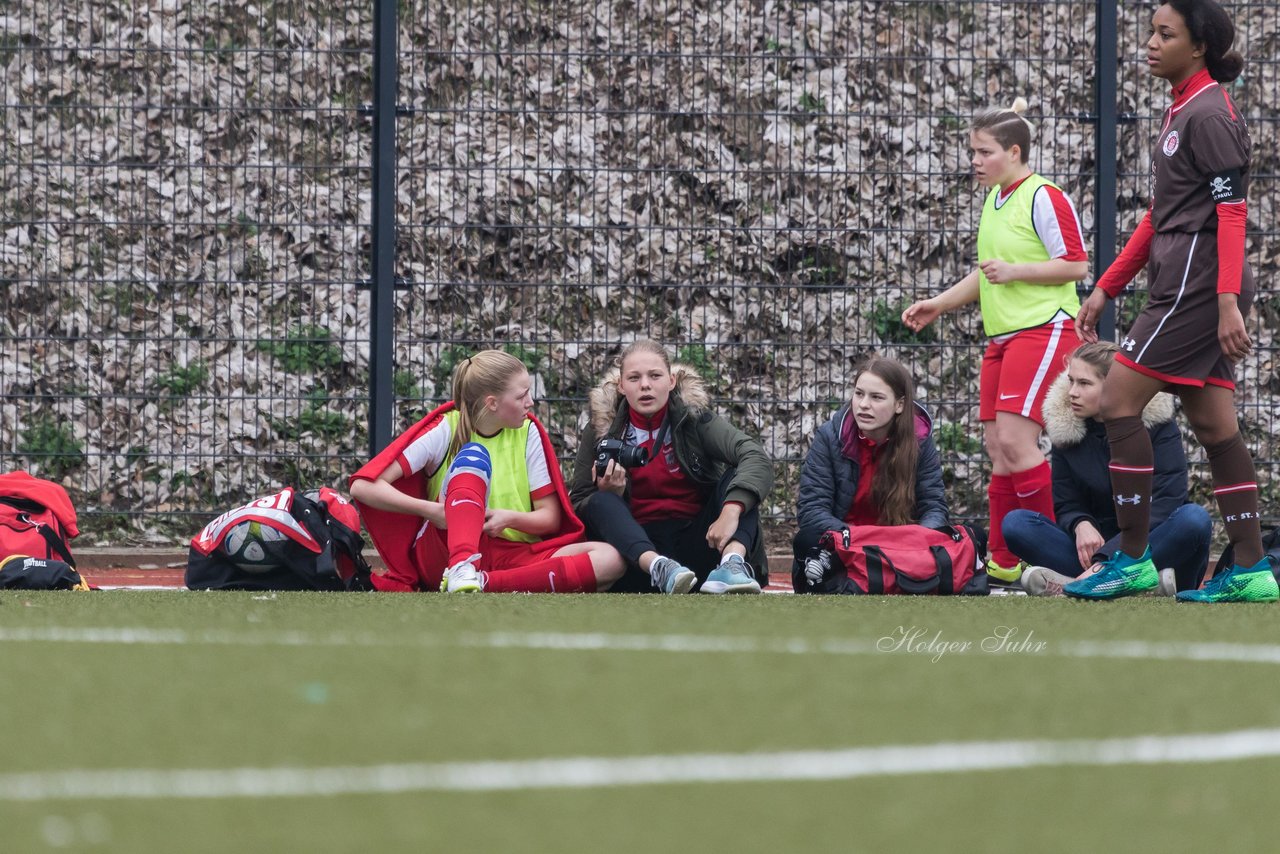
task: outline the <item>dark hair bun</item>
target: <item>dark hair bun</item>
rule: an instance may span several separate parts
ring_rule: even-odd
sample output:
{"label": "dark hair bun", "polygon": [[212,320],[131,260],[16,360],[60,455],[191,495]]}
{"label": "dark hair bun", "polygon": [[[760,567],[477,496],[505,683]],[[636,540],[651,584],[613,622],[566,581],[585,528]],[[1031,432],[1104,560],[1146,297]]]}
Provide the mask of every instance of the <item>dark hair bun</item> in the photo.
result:
{"label": "dark hair bun", "polygon": [[1237,51],[1231,50],[1214,62],[1208,69],[1213,79],[1220,83],[1229,83],[1237,79],[1242,73],[1245,62],[1241,54]]}

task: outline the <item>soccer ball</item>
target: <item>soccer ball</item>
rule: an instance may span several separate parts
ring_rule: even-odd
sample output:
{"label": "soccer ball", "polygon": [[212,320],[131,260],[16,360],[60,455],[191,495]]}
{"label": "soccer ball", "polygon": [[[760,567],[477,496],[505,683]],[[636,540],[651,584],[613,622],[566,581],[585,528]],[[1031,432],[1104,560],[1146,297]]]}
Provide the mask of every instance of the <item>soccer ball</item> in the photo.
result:
{"label": "soccer ball", "polygon": [[274,528],[256,521],[247,521],[238,524],[229,529],[223,541],[223,548],[227,554],[239,567],[247,572],[256,573],[266,572],[280,564],[280,552],[287,539],[286,535]]}

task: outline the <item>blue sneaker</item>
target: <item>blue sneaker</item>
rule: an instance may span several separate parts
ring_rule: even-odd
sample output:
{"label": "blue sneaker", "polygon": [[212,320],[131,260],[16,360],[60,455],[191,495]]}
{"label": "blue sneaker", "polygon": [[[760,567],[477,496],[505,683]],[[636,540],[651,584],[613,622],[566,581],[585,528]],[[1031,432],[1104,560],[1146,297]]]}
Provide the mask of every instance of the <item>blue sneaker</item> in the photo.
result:
{"label": "blue sneaker", "polygon": [[1160,586],[1160,576],[1151,558],[1151,552],[1149,546],[1140,558],[1134,559],[1118,549],[1101,567],[1098,572],[1071,582],[1063,587],[1063,592],[1069,597],[1097,600],[1113,599],[1155,590]]}
{"label": "blue sneaker", "polygon": [[749,566],[741,556],[732,554],[711,572],[700,588],[700,592],[712,594],[737,593],[757,594],[761,592],[760,584],[752,576]]}
{"label": "blue sneaker", "polygon": [[651,562],[649,572],[653,586],[668,594],[684,594],[689,592],[696,581],[697,576],[692,570],[672,559],[663,556],[659,556]]}
{"label": "blue sneaker", "polygon": [[1274,602],[1280,599],[1280,590],[1272,570],[1270,560],[1264,556],[1260,562],[1252,567],[1232,566],[1227,572],[1221,572],[1208,581],[1202,589],[1181,591],[1176,594],[1177,601],[1186,602],[1216,603],[1257,602]]}

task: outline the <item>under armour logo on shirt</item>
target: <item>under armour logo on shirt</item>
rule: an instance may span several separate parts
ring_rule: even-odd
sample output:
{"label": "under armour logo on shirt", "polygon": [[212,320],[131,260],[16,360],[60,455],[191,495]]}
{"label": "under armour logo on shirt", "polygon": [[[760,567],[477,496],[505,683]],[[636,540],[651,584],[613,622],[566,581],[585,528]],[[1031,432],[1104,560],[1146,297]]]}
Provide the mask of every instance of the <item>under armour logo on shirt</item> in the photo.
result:
{"label": "under armour logo on shirt", "polygon": [[1130,504],[1137,505],[1141,503],[1142,499],[1141,494],[1135,494],[1128,497],[1121,495],[1117,495],[1115,498],[1116,503],[1120,505]]}
{"label": "under armour logo on shirt", "polygon": [[1121,349],[1132,352],[1136,345],[1136,340],[1129,337],[1122,338],[1120,345]]}

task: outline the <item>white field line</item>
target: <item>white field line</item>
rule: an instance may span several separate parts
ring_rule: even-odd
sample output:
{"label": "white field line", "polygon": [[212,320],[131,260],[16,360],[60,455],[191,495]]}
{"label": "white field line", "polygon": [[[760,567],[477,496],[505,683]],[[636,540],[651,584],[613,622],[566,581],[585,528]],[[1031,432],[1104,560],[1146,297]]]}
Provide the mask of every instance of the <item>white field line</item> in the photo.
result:
{"label": "white field line", "polygon": [[1280,756],[1280,728],[1204,734],[1088,740],[955,742],[845,749],[736,754],[694,754],[439,763],[390,764],[362,766],[155,770],[145,769],[77,770],[0,775],[0,801],[219,799],[245,797],[301,797],[419,792],[468,792],[690,784],[835,780],[897,775],[949,773],[1070,766],[1101,766],[1217,762]]}
{"label": "white field line", "polygon": [[171,585],[122,584],[103,584],[96,586],[98,590],[105,591],[128,590],[153,591],[177,591],[188,592],[185,587],[175,587]]}
{"label": "white field line", "polygon": [[461,633],[450,635],[382,635],[335,632],[159,629],[139,627],[0,627],[0,643],[63,643],[143,645],[330,647],[364,647],[479,648],[566,651],[590,651],[812,655],[906,655],[936,660],[953,656],[1007,657],[1017,655],[1096,659],[1134,659],[1197,662],[1280,664],[1280,644],[1159,642],[1131,640],[1109,641],[1036,641],[1035,647],[1020,647],[996,638],[963,641],[910,636],[905,642],[902,631],[877,639],[760,638],[737,636],[542,632]]}

